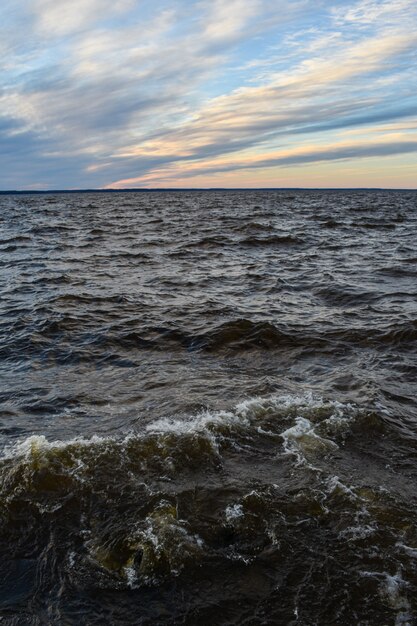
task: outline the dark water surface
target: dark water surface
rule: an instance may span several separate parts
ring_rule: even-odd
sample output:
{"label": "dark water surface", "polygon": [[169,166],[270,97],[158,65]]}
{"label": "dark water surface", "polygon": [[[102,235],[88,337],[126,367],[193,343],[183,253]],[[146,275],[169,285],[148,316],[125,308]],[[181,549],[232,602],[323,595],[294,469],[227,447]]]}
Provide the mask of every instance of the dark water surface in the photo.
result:
{"label": "dark water surface", "polygon": [[417,361],[417,192],[341,191],[217,192],[14,196],[1,196],[0,229],[0,439],[0,623],[10,625],[311,625],[403,625],[415,623],[417,612]]}

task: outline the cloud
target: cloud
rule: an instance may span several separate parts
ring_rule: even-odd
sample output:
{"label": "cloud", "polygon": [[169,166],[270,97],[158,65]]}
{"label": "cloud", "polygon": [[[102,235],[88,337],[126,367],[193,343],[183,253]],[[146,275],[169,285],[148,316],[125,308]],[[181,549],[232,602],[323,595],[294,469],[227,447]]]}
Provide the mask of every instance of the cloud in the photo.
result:
{"label": "cloud", "polygon": [[32,10],[35,18],[35,27],[43,37],[58,38],[88,30],[94,25],[110,19],[132,8],[134,3],[130,0],[35,0],[32,6]]}
{"label": "cloud", "polygon": [[[259,170],[259,155],[281,155],[265,158],[270,167],[285,167],[287,158],[300,165],[312,159],[331,160],[363,158],[365,149],[343,147],[343,131],[359,129],[365,143],[379,123],[410,118],[417,113],[415,65],[417,45],[415,3],[408,0],[340,0],[336,3],[308,0],[155,0],[154,4],[136,0],[5,0],[0,9],[0,45],[4,66],[1,80],[0,107],[4,122],[0,127],[0,140],[5,153],[0,186],[6,189],[12,180],[23,186],[47,180],[49,186],[90,186],[157,183],[198,174],[248,169]],[[403,136],[399,144],[380,130],[373,157],[406,153],[415,138]]]}
{"label": "cloud", "polygon": [[415,17],[415,10],[416,8],[414,0],[361,0],[350,5],[339,7],[333,10],[333,13],[336,23],[341,24],[348,22],[364,25],[371,25],[377,22],[391,20],[398,21],[399,18],[403,20],[407,17]]}
{"label": "cloud", "polygon": [[[389,101],[382,106],[379,98],[346,94],[344,89],[340,90],[340,84],[349,79],[351,92],[355,91],[356,81],[361,81],[380,69],[388,59],[393,63],[395,56],[417,45],[417,36],[413,33],[405,35],[390,34],[372,38],[339,52],[338,58],[330,60],[321,57],[313,60],[304,61],[290,72],[274,74],[269,83],[254,87],[239,88],[229,94],[215,98],[207,103],[190,119],[173,130],[163,132],[138,146],[133,146],[118,156],[146,157],[166,155],[167,160],[178,158],[197,158],[234,153],[238,150],[254,147],[278,137],[316,132],[408,116],[417,112],[417,99],[412,96],[399,105]],[[362,90],[362,81],[357,88]]]}
{"label": "cloud", "polygon": [[178,162],[165,167],[160,167],[139,178],[121,180],[108,186],[121,188],[131,186],[175,185],[175,180],[183,180],[204,176],[209,177],[215,174],[227,172],[241,172],[277,167],[301,166],[312,163],[321,163],[329,161],[354,160],[376,157],[384,157],[402,154],[417,153],[417,132],[411,137],[398,133],[394,136],[385,136],[381,138],[372,140],[340,141],[335,144],[318,145],[289,149],[271,153],[264,153],[231,159],[219,158],[211,160],[203,160],[187,162]]}

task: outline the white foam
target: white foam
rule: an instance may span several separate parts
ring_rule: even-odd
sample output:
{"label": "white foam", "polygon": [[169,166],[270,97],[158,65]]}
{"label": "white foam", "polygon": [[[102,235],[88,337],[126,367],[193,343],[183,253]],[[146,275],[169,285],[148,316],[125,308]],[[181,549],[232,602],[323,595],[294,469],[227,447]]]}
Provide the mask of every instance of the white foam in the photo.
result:
{"label": "white foam", "polygon": [[395,626],[412,626],[413,622],[413,617],[411,613],[411,606],[404,591],[408,584],[402,577],[401,572],[398,572],[393,576],[386,572],[377,572],[363,571],[361,575],[368,577],[376,578],[380,580],[380,587],[379,592],[382,600],[392,608],[397,611],[395,618]]}
{"label": "white foam", "polygon": [[88,447],[116,441],[115,437],[102,437],[94,434],[91,438],[77,437],[65,441],[57,440],[50,441],[43,435],[33,435],[22,441],[19,441],[15,444],[6,446],[2,452],[2,459],[8,459],[17,457],[30,458],[35,454],[39,454],[56,449],[64,449],[74,445],[82,447]]}
{"label": "white foam", "polygon": [[241,504],[233,504],[235,505],[230,505],[226,508],[225,513],[225,515],[227,522],[231,522],[244,516],[243,508]]}
{"label": "white foam", "polygon": [[169,418],[163,418],[151,423],[147,425],[146,431],[150,433],[164,434],[173,433],[180,435],[184,435],[198,433],[207,433],[207,431],[215,430],[224,427],[247,427],[250,425],[249,420],[243,418],[235,413],[223,411],[215,412],[205,411],[194,417],[185,419]]}
{"label": "white foam", "polygon": [[76,556],[75,552],[73,551],[72,551],[68,553],[68,563],[70,568],[73,568],[75,564]]}
{"label": "white foam", "polygon": [[402,578],[401,573],[397,573],[394,577],[384,572],[385,576],[385,582],[381,590],[382,595],[385,595],[388,600],[388,602],[392,608],[398,611],[395,623],[396,626],[411,626],[412,620],[411,611],[410,613],[411,607],[409,602],[403,591],[407,584]]}
{"label": "white foam", "polygon": [[333,493],[338,490],[345,494],[347,497],[353,501],[357,501],[359,498],[355,493],[352,488],[344,484],[337,475],[330,477],[327,481],[327,487],[329,493]]}
{"label": "white foam", "polygon": [[125,575],[127,584],[130,589],[134,589],[138,587],[138,578],[136,570],[131,566],[126,566],[123,571]]}
{"label": "white foam", "polygon": [[[148,582],[154,583],[158,577],[158,560],[162,557],[168,560],[170,567],[170,574],[177,577],[184,568],[187,560],[198,558],[202,553],[204,542],[197,534],[191,534],[186,527],[186,522],[177,519],[168,514],[156,519],[150,516],[146,519],[145,528],[139,529],[134,533],[133,539],[143,547],[147,544],[151,546],[154,555],[149,563],[144,555],[140,568],[141,577]],[[145,547],[145,556],[147,551]]]}
{"label": "white foam", "polygon": [[354,541],[364,539],[374,534],[376,530],[374,526],[368,525],[360,525],[356,526],[351,526],[345,529],[339,533],[339,539],[345,539],[349,541]]}
{"label": "white foam", "polygon": [[283,395],[276,394],[265,397],[257,397],[243,401],[236,406],[236,412],[241,415],[251,419],[270,413],[278,411],[285,412],[303,409],[315,410],[323,407],[323,400],[320,398],[315,398],[311,392],[303,395],[297,396],[287,394]]}
{"label": "white foam", "polygon": [[413,548],[402,543],[398,542],[395,545],[405,551],[408,555],[414,558],[417,558],[417,548]]}
{"label": "white foam", "polygon": [[294,425],[280,434],[284,441],[284,450],[286,454],[294,455],[297,460],[296,465],[307,464],[307,457],[312,454],[323,453],[338,449],[338,445],[334,442],[328,439],[319,436],[316,431],[314,426],[311,421],[303,417],[297,417]]}

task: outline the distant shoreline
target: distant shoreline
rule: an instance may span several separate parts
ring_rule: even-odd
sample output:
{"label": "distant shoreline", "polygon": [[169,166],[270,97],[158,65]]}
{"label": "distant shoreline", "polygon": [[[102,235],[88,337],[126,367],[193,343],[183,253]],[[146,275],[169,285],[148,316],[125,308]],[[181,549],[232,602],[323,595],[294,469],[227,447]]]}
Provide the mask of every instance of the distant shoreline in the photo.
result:
{"label": "distant shoreline", "polygon": [[27,189],[21,190],[0,190],[0,195],[31,195],[54,194],[65,194],[118,193],[155,193],[178,192],[216,192],[220,191],[225,192],[246,191],[250,192],[263,191],[288,191],[292,192],[301,191],[332,191],[336,192],[357,191],[386,191],[390,192],[417,191],[417,188],[390,188],[368,187],[337,188],[289,187],[267,187],[263,188],[138,188],[116,189],[62,189],[40,190],[31,190]]}

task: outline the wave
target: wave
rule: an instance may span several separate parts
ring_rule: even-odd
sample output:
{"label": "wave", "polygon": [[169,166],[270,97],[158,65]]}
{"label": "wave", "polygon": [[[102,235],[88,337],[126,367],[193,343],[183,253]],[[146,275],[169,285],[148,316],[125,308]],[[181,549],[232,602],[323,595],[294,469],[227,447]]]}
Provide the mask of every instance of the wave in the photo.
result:
{"label": "wave", "polygon": [[239,241],[239,245],[255,247],[270,246],[283,246],[298,245],[304,243],[304,240],[298,237],[291,235],[272,235],[268,236],[250,236]]}
{"label": "wave", "polygon": [[260,236],[252,235],[238,239],[234,237],[224,235],[214,236],[208,236],[195,241],[188,242],[183,246],[186,248],[208,248],[212,247],[216,248],[229,247],[254,247],[277,246],[285,246],[298,245],[304,243],[304,240],[299,237],[292,235],[265,234]]}
{"label": "wave", "polygon": [[32,240],[30,236],[28,235],[13,235],[13,236],[2,238],[0,240],[0,245],[5,245],[13,243],[20,243],[31,242]]}
{"label": "wave", "polygon": [[[19,533],[22,540],[37,542],[40,532],[33,538],[30,524],[47,529],[50,522],[66,524],[66,516],[70,522],[83,525],[72,532],[85,535],[76,555],[86,566],[99,567],[125,584],[152,584],[168,576],[178,576],[185,566],[206,555],[207,532],[183,517],[177,503],[192,471],[194,485],[207,480],[207,472],[214,472],[214,477],[225,471],[228,457],[238,451],[245,456],[264,442],[268,443],[276,455],[289,458],[295,467],[302,465],[311,469],[311,461],[333,453],[344,439],[350,426],[361,414],[357,407],[307,396],[274,396],[246,400],[230,411],[206,412],[184,418],[165,418],[150,423],[140,432],[108,437],[94,436],[90,438],[77,437],[67,441],[48,441],[45,436],[33,436],[4,449],[0,462],[1,507],[4,533],[11,539],[15,525],[22,526],[23,520],[27,531]],[[243,498],[235,508],[229,503],[218,526],[209,531],[215,535],[225,533],[224,525],[244,522],[237,513],[240,509],[244,518],[251,499]],[[86,521],[101,500],[105,523]],[[127,517],[118,532],[118,510],[122,506]],[[131,527],[128,519],[135,519]]]}
{"label": "wave", "polygon": [[223,235],[215,235],[211,236],[207,236],[196,240],[186,241],[182,247],[186,249],[192,248],[221,247],[233,244],[235,242],[230,238]]}
{"label": "wave", "polygon": [[90,294],[81,292],[79,293],[71,293],[61,294],[58,296],[54,297],[49,300],[49,304],[51,305],[67,307],[72,305],[77,308],[80,305],[94,306],[98,305],[101,307],[110,304],[128,304],[133,302],[132,298],[124,294],[110,295],[104,295]]}
{"label": "wave", "polygon": [[341,285],[332,283],[327,285],[318,287],[313,289],[313,294],[325,302],[331,305],[342,306],[360,306],[369,302],[373,302],[381,298],[381,294],[376,291],[367,291],[356,287]]}
{"label": "wave", "polygon": [[[50,441],[43,436],[33,436],[4,449],[0,462],[1,514],[0,552],[6,564],[12,555],[29,554],[36,556],[31,585],[40,584],[47,590],[58,575],[62,589],[87,589],[92,592],[141,588],[142,593],[157,586],[161,593],[171,580],[206,583],[213,573],[217,582],[252,571],[261,575],[262,569],[298,579],[301,564],[308,563],[307,572],[318,564],[316,552],[331,551],[334,557],[329,564],[333,588],[344,592],[350,556],[352,549],[358,562],[368,563],[365,546],[372,536],[373,562],[402,553],[404,578],[410,577],[413,552],[407,553],[402,546],[412,544],[411,537],[404,533],[399,546],[386,545],[386,537],[411,523],[413,513],[382,489],[347,482],[336,473],[337,461],[355,428],[370,429],[370,415],[356,406],[307,395],[300,396],[280,395],[247,399],[228,411],[205,411],[185,417],[169,417],[152,421],[139,432],[110,436],[77,437],[66,441]],[[322,605],[323,595],[308,606],[315,611],[315,601]]]}
{"label": "wave", "polygon": [[[147,451],[154,453],[159,464],[166,453],[170,459],[177,449],[179,443],[190,444],[189,450],[199,455],[201,451],[198,435],[207,441],[206,447],[217,454],[223,442],[240,433],[260,433],[269,433],[274,436],[279,434],[285,441],[289,432],[282,433],[280,428],[291,420],[308,419],[312,430],[316,424],[321,432],[343,432],[345,425],[361,414],[361,410],[353,405],[314,397],[311,393],[302,396],[276,395],[245,400],[228,411],[204,411],[194,416],[178,418],[162,418],[152,422],[146,426],[143,432],[128,434],[121,438],[115,436],[107,437],[94,436],[90,439],[78,437],[66,442],[60,441],[49,442],[44,436],[32,436],[24,441],[4,448],[0,461],[20,460],[33,461],[36,466],[39,461],[49,463],[50,458],[59,458],[62,454],[67,464],[72,458],[74,467],[84,468],[92,449],[94,458],[102,452],[106,458],[109,453],[127,460],[130,450],[135,458],[142,456],[147,459],[151,458]],[[78,454],[86,456],[81,466],[76,458]],[[179,460],[184,452],[182,448]],[[186,453],[183,459],[188,459]]]}
{"label": "wave", "polygon": [[[400,265],[393,265],[389,266],[386,266],[378,269],[376,273],[388,276],[401,277],[411,277],[415,278],[417,274],[417,269],[414,269]],[[414,263],[414,260],[405,261],[409,263]]]}
{"label": "wave", "polygon": [[246,350],[250,348],[256,348],[269,349],[283,345],[293,345],[299,343],[296,337],[279,329],[269,322],[256,322],[243,318],[221,324],[212,330],[194,338],[193,344],[201,348],[211,351],[227,348],[232,348],[236,350]]}
{"label": "wave", "polygon": [[[261,222],[253,221],[249,222],[245,219],[241,219],[238,224],[234,225],[232,228],[234,232],[248,233],[255,232],[260,232],[269,233],[274,232],[275,228],[271,223],[266,224]],[[234,222],[237,220],[235,218]]]}
{"label": "wave", "polygon": [[413,319],[409,319],[401,323],[390,324],[384,327],[378,328],[341,329],[327,334],[327,339],[347,344],[347,345],[379,348],[386,348],[387,346],[400,347],[405,350],[412,350],[415,348],[414,344],[417,339],[417,320]]}
{"label": "wave", "polygon": [[[88,299],[88,298],[67,296],[56,301],[57,306],[73,301],[75,306],[71,313],[51,316],[27,323],[26,318],[18,319],[8,326],[9,330],[2,343],[0,351],[0,358],[7,360],[20,360],[24,357],[53,360],[58,363],[98,362],[124,366],[129,365],[137,350],[174,351],[181,350],[231,354],[252,351],[301,350],[332,350],[337,346],[354,350],[358,347],[369,347],[379,350],[388,346],[399,347],[404,350],[413,350],[417,339],[417,320],[411,319],[383,327],[331,328],[312,334],[309,328],[280,328],[268,321],[254,321],[244,318],[228,321],[200,333],[184,329],[175,325],[160,325],[142,326],[134,319],[122,324],[105,324],[97,329],[95,314],[107,305],[131,305],[119,296]],[[356,303],[356,295],[325,289],[326,297],[346,303],[352,299]],[[88,310],[76,311],[77,300],[79,304],[88,304]],[[364,299],[373,298],[374,294],[365,292]],[[111,308],[107,314],[111,321]]]}
{"label": "wave", "polygon": [[396,230],[396,223],[391,221],[386,221],[376,220],[372,221],[368,220],[368,221],[351,222],[350,226],[360,228],[371,229]]}
{"label": "wave", "polygon": [[328,229],[338,228],[340,225],[337,221],[332,218],[330,218],[325,221],[320,223],[320,226],[323,228],[330,228]]}

